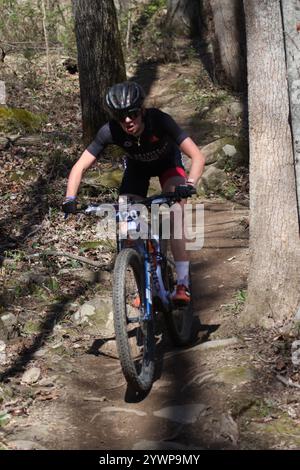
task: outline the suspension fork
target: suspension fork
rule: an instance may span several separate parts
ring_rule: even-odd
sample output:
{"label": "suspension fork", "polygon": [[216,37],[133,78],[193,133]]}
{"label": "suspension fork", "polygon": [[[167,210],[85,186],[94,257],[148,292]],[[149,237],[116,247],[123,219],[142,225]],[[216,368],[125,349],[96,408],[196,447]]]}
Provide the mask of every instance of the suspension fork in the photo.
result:
{"label": "suspension fork", "polygon": [[158,239],[158,241],[154,239],[154,241],[150,240],[147,241],[147,248],[148,258],[150,266],[151,279],[152,295],[159,297],[162,302],[167,309],[170,302],[170,293],[165,288],[162,276],[162,263],[163,257],[160,251],[160,244]]}
{"label": "suspension fork", "polygon": [[151,262],[150,255],[147,249],[146,248],[144,255],[144,264],[143,262],[144,270],[144,278],[145,282],[144,286],[145,294],[144,320],[148,320],[151,319],[153,313],[152,302],[152,297],[153,291],[151,279],[152,275],[151,268]]}
{"label": "suspension fork", "polygon": [[153,231],[152,236],[153,242],[149,240],[148,243],[148,251],[152,251],[153,255],[152,259],[153,267],[152,266],[153,271],[152,274],[154,278],[154,293],[159,297],[166,308],[168,308],[170,301],[170,292],[166,291],[162,277],[162,263],[163,257],[161,251],[160,241],[161,241],[159,232],[160,230],[159,216],[155,210],[151,215],[152,217],[152,227]]}

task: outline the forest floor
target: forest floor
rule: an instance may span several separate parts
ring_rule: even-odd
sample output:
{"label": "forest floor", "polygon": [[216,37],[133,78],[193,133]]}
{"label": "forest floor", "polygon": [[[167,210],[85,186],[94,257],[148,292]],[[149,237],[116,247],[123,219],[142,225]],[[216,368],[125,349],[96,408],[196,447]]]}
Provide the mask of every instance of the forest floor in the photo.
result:
{"label": "forest floor", "polygon": [[[2,292],[0,369],[2,380],[0,387],[0,447],[6,449],[300,449],[300,431],[299,372],[291,363],[290,340],[276,331],[244,330],[237,325],[244,304],[249,260],[247,222],[249,209],[237,201],[230,201],[215,197],[195,200],[205,205],[205,247],[192,253],[192,269],[195,327],[195,339],[189,348],[174,349],[165,333],[158,349],[156,380],[147,397],[139,398],[128,392],[114,348],[114,338],[107,324],[102,328],[90,328],[74,323],[74,315],[86,300],[98,297],[110,300],[111,276],[110,271],[83,268],[79,261],[62,256],[49,256],[47,249],[86,256],[109,266],[112,259],[113,243],[98,244],[95,226],[81,216],[71,217],[65,221],[59,209],[64,193],[68,172],[82,150],[80,143],[80,107],[77,75],[69,75],[61,65],[56,68],[56,75],[46,83],[24,86],[24,79],[38,81],[40,75],[14,75],[14,81],[9,81],[15,61],[7,57],[8,105],[23,107],[46,116],[40,136],[44,143],[3,145],[0,189],[1,271]],[[211,85],[196,55],[174,63],[132,65],[131,72],[147,89],[149,102],[173,115],[200,146],[227,135],[239,135],[241,122],[224,115],[206,120],[195,100],[195,83],[203,87],[207,96],[215,99],[223,91]],[[111,189],[102,194],[102,199],[109,200],[116,195]],[[97,173],[111,164],[105,159],[93,172]]]}

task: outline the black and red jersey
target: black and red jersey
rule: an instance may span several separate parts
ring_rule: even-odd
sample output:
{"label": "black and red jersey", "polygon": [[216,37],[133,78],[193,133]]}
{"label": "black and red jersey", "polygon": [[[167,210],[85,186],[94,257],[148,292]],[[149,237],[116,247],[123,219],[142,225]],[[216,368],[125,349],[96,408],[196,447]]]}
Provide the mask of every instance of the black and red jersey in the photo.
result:
{"label": "black and red jersey", "polygon": [[188,136],[186,132],[179,127],[172,117],[156,108],[150,108],[145,110],[144,120],[145,128],[142,134],[138,137],[133,136],[126,133],[118,122],[113,119],[100,128],[93,142],[88,146],[87,150],[97,158],[108,144],[113,144],[119,146],[124,150],[129,158],[138,162],[148,163],[161,161],[165,164],[167,160],[174,161],[174,157],[180,157],[180,151],[178,147]]}

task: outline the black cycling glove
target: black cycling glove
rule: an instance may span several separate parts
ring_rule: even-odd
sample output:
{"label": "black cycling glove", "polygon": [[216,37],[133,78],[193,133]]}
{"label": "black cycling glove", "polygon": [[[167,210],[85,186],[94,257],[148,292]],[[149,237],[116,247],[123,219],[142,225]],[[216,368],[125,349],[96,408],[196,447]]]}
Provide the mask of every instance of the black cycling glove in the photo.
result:
{"label": "black cycling glove", "polygon": [[176,186],[175,191],[175,192],[180,198],[185,199],[192,196],[194,194],[196,194],[196,190],[194,186],[190,184],[186,184],[188,185],[182,185]]}
{"label": "black cycling glove", "polygon": [[66,214],[75,214],[77,211],[77,205],[76,198],[74,197],[67,197],[65,201],[63,202],[62,207],[62,211]]}

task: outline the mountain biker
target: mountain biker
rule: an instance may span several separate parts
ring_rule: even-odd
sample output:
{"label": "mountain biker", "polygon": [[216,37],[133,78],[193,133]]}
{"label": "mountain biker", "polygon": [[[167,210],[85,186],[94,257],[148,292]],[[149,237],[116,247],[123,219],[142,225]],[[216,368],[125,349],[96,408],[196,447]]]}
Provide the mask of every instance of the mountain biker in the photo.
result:
{"label": "mountain biker", "polygon": [[[105,98],[107,107],[111,115],[112,119],[101,127],[94,140],[87,148],[73,167],[69,176],[66,195],[63,207],[64,213],[76,213],[76,197],[84,172],[94,164],[101,153],[107,145],[114,144],[122,148],[126,153],[125,169],[119,192],[120,200],[124,196],[146,197],[149,185],[149,181],[152,176],[159,176],[162,192],[171,192],[179,185],[196,185],[203,172],[205,162],[205,158],[195,143],[177,124],[170,115],[156,108],[144,108],[145,91],[137,82],[126,81],[112,86],[108,91]],[[190,302],[189,279],[189,258],[185,248],[185,237],[179,240],[171,237],[171,246],[176,266],[177,282],[176,290],[173,294],[173,300],[186,303]],[[192,159],[188,178],[183,166],[181,151]],[[184,199],[181,204],[185,203]]]}

